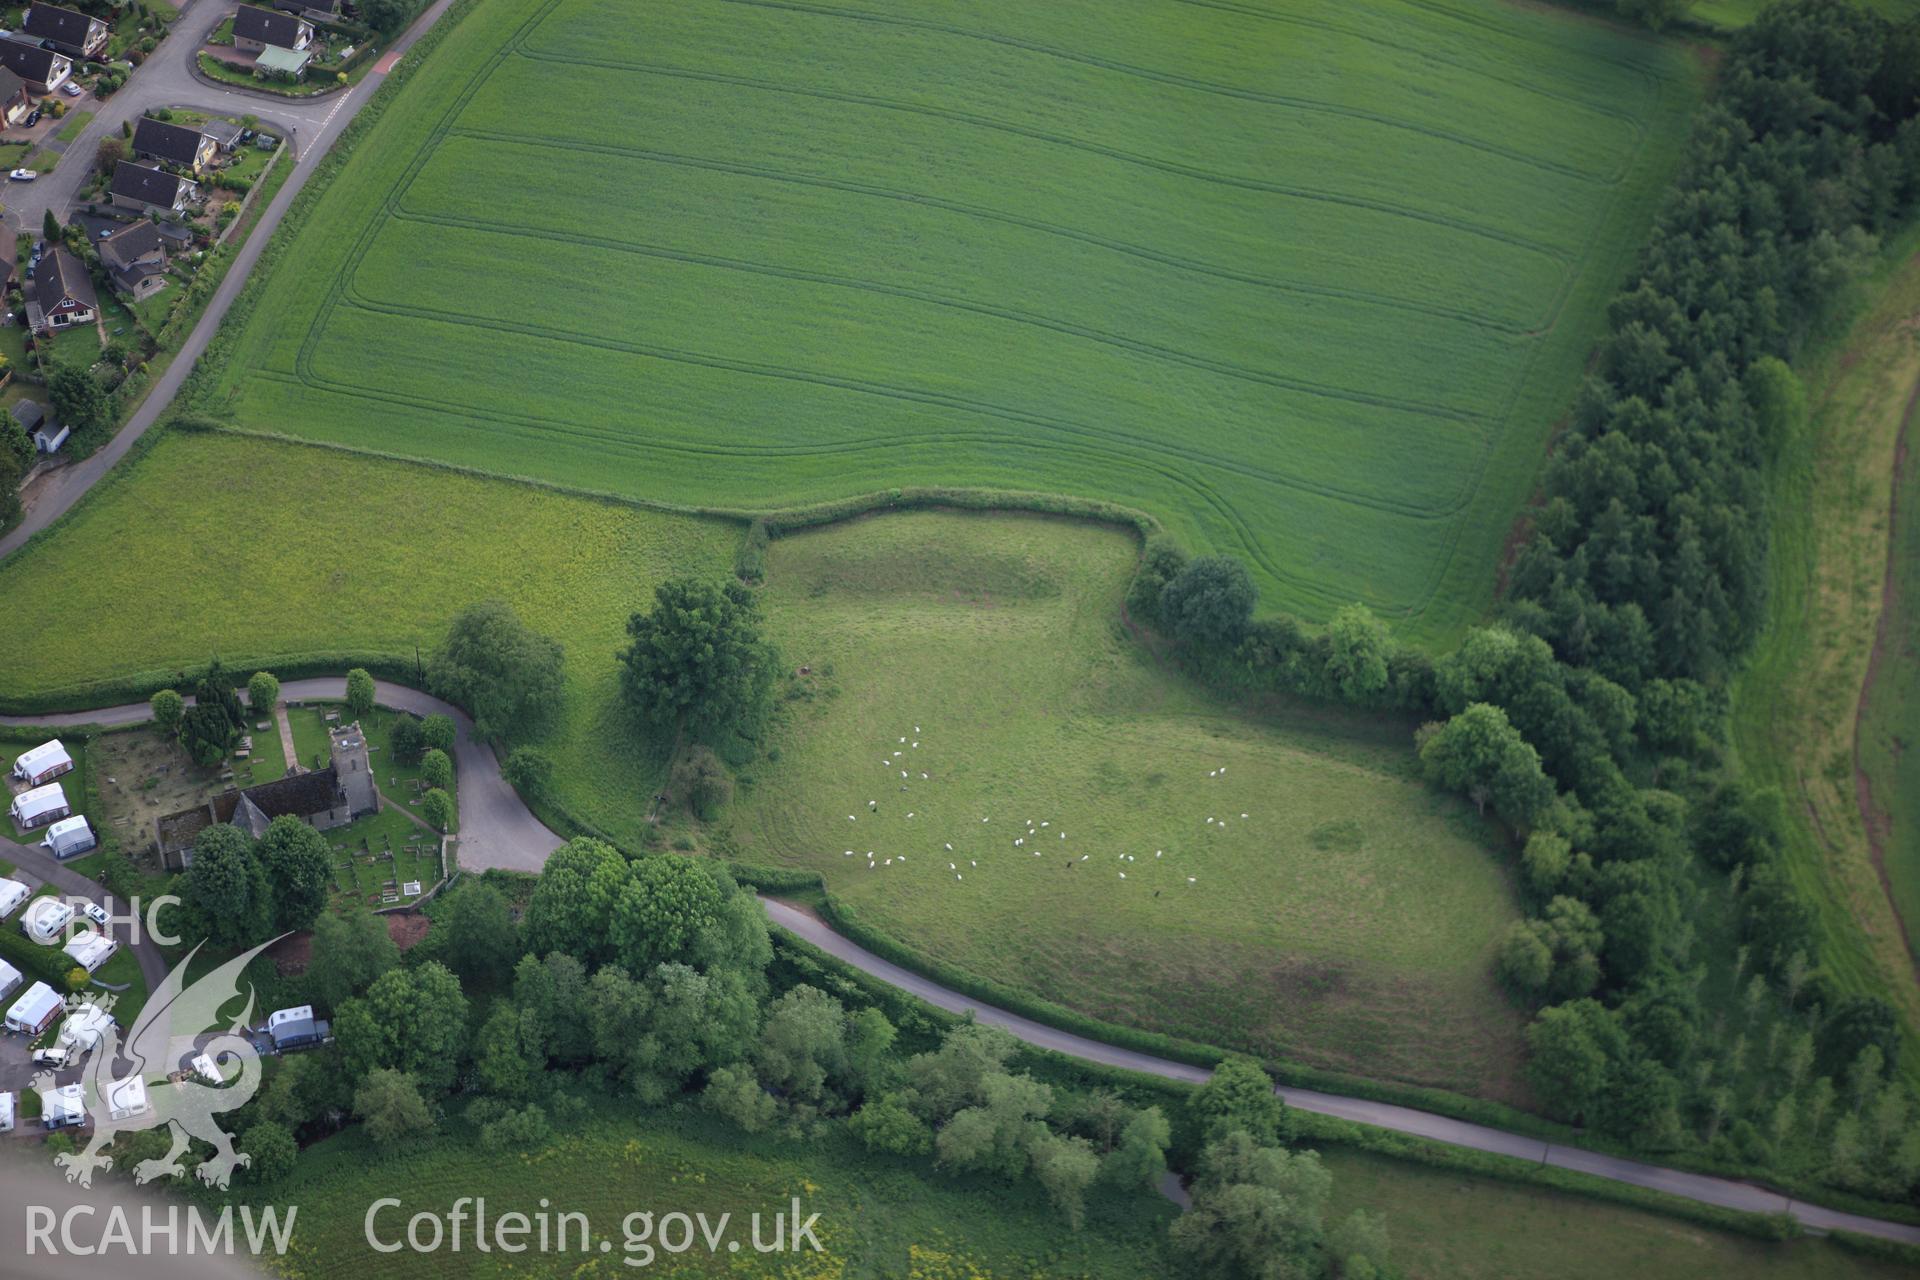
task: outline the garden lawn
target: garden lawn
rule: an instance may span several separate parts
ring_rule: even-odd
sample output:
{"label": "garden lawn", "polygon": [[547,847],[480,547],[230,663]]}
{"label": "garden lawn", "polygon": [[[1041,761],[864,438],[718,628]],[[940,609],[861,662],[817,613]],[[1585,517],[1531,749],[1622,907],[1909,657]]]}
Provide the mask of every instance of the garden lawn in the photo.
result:
{"label": "garden lawn", "polygon": [[1360,598],[1423,642],[1452,637],[1488,605],[1501,547],[1683,143],[1699,80],[1689,48],[1548,7],[1359,1],[1333,9],[1111,0],[970,0],[933,13],[907,0],[828,5],[702,0],[632,10],[580,0],[482,0],[433,53],[296,227],[203,382],[201,408],[254,427],[682,503],[761,508],[924,482],[1068,492],[1148,509],[1191,544],[1248,558],[1273,606],[1317,618]]}
{"label": "garden lawn", "polygon": [[1356,1207],[1386,1216],[1394,1263],[1409,1280],[1505,1280],[1510,1277],[1553,1277],[1557,1280],[1700,1280],[1707,1277],[1774,1280],[1888,1280],[1911,1275],[1911,1269],[1866,1258],[1817,1239],[1767,1243],[1632,1208],[1608,1204],[1570,1193],[1522,1186],[1335,1147],[1322,1150],[1323,1161],[1334,1177],[1329,1222],[1336,1222]]}
{"label": "garden lawn", "polygon": [[58,140],[64,143],[70,143],[79,136],[95,114],[90,111],[78,111],[69,114],[56,136]]}
{"label": "garden lawn", "polygon": [[[629,612],[651,602],[653,585],[671,572],[718,578],[729,569],[738,527],[308,446],[213,434],[167,434],[145,455],[114,470],[74,512],[28,549],[0,563],[0,599],[45,603],[0,612],[0,631],[19,657],[0,669],[0,701],[67,691],[63,701],[78,706],[126,699],[126,689],[101,686],[146,672],[155,684],[217,652],[232,671],[274,670],[285,658],[324,651],[412,659],[416,645],[429,652],[456,611],[488,596],[508,600],[530,624],[561,639],[568,654],[565,704],[550,748],[568,807],[592,822],[633,824],[658,784],[664,746],[633,730],[618,709],[616,660]],[[63,644],[43,642],[57,608]]]}
{"label": "garden lawn", "polygon": [[[547,1276],[752,1275],[807,1280],[892,1276],[929,1280],[1126,1280],[1167,1273],[1164,1241],[1173,1206],[1149,1194],[1090,1193],[1086,1229],[1069,1231],[1038,1185],[932,1175],[928,1163],[871,1157],[838,1134],[805,1145],[751,1137],[702,1117],[609,1106],[529,1152],[494,1153],[461,1136],[447,1136],[388,1158],[375,1151],[357,1128],[305,1151],[291,1176],[253,1194],[260,1204],[300,1205],[286,1272],[308,1278],[475,1274],[471,1238],[463,1254],[375,1253],[363,1233],[369,1205],[381,1197],[399,1197],[402,1203],[375,1218],[381,1240],[419,1211],[445,1215],[460,1196],[485,1197],[488,1214],[585,1213],[591,1226],[591,1253],[526,1253],[501,1272]],[[704,1213],[711,1225],[725,1213],[740,1252],[628,1253],[623,1225],[628,1214]],[[790,1215],[796,1196],[805,1216],[819,1213],[815,1231],[826,1251],[762,1257],[751,1249],[751,1215],[761,1213],[763,1240],[772,1237],[774,1212]]]}
{"label": "garden lawn", "polygon": [[858,921],[946,965],[1100,1018],[1330,1068],[1519,1101],[1520,1019],[1491,981],[1492,951],[1514,912],[1491,826],[1412,776],[1411,726],[1278,705],[1253,715],[1215,701],[1161,667],[1117,623],[1135,552],[1130,535],[1054,518],[925,513],[867,519],[774,542],[768,559],[766,607],[787,668],[810,667],[769,741],[778,758],[753,762],[735,804],[706,838],[744,863],[812,868]]}

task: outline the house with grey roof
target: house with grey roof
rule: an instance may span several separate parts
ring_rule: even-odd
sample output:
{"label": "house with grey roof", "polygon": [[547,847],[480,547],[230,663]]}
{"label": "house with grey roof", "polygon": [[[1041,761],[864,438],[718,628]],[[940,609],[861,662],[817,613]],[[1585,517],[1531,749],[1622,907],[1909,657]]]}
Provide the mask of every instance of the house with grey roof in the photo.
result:
{"label": "house with grey roof", "polygon": [[0,39],[0,65],[11,71],[23,81],[30,94],[40,96],[53,92],[70,78],[73,63],[67,55],[42,47],[39,43],[19,38]]}
{"label": "house with grey roof", "polygon": [[104,50],[109,38],[109,26],[105,21],[77,11],[37,1],[26,12],[21,31],[33,40],[48,43],[62,53],[74,58],[95,58]]}
{"label": "house with grey roof", "polygon": [[159,292],[167,282],[167,257],[164,244],[152,220],[142,218],[99,240],[97,248],[115,292],[137,301]]}
{"label": "house with grey roof", "polygon": [[117,163],[111,187],[111,198],[114,205],[147,214],[182,213],[197,196],[199,184],[159,169],[123,160]]}
{"label": "house with grey roof", "polygon": [[305,50],[312,42],[314,29],[311,23],[284,12],[243,4],[236,11],[232,29],[235,50],[259,54],[270,46],[297,52]]}
{"label": "house with grey roof", "polygon": [[215,139],[197,128],[165,122],[149,116],[142,116],[135,128],[132,143],[134,155],[200,173],[212,162],[217,145]]}

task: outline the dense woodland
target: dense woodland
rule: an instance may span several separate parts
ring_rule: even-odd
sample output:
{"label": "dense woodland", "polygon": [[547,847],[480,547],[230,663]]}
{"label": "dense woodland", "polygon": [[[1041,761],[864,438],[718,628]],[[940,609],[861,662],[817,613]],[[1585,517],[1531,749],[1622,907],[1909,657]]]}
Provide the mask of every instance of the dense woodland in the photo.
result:
{"label": "dense woodland", "polygon": [[1855,280],[1920,201],[1920,23],[1897,26],[1840,0],[1799,0],[1774,6],[1733,40],[1637,274],[1610,306],[1608,333],[1558,444],[1500,607],[1499,620],[1436,661],[1394,646],[1384,626],[1356,606],[1316,633],[1287,618],[1252,620],[1253,585],[1241,566],[1214,556],[1189,562],[1167,541],[1150,544],[1128,608],[1174,636],[1197,667],[1216,679],[1432,716],[1418,743],[1430,776],[1499,814],[1517,833],[1530,916],[1504,941],[1500,974],[1516,997],[1539,1009],[1529,1035],[1535,1093],[1548,1112],[1650,1151],[1701,1150],[1719,1161],[1897,1198],[1913,1197],[1920,1153],[1913,1098],[1895,1081],[1900,1042],[1894,1011],[1879,998],[1839,995],[1823,978],[1811,914],[1778,866],[1772,797],[1750,795],[1723,769],[1724,685],[1764,620],[1768,526],[1765,469],[1784,439],[1804,426],[1803,394],[1788,363],[1847,310]]}

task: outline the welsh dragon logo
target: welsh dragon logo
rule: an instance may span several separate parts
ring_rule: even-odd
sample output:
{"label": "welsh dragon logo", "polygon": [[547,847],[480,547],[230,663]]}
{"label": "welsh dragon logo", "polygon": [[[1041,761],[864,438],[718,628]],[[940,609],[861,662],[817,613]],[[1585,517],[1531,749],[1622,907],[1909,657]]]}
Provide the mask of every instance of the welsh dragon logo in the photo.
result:
{"label": "welsh dragon logo", "polygon": [[[179,1161],[193,1138],[213,1145],[216,1154],[197,1168],[197,1177],[215,1187],[226,1189],[236,1168],[250,1164],[249,1156],[234,1149],[231,1136],[215,1122],[216,1114],[242,1107],[256,1092],[262,1075],[258,1052],[245,1033],[254,1012],[254,995],[249,985],[244,1010],[220,1031],[220,1009],[239,997],[243,969],[276,938],[229,961],[187,986],[185,976],[199,946],[176,965],[142,1010],[125,1041],[110,1022],[88,1060],[79,1085],[94,1130],[84,1150],[55,1157],[68,1180],[89,1187],[95,1169],[112,1169],[113,1158],[105,1152],[119,1133],[168,1126],[172,1132],[172,1147],[162,1159],[140,1161],[134,1171],[138,1184],[185,1172]],[[180,1064],[195,1059],[213,1064],[220,1083]],[[34,1087],[48,1090],[55,1085],[51,1073],[40,1073]],[[239,1071],[232,1080],[224,1079],[233,1063]]]}

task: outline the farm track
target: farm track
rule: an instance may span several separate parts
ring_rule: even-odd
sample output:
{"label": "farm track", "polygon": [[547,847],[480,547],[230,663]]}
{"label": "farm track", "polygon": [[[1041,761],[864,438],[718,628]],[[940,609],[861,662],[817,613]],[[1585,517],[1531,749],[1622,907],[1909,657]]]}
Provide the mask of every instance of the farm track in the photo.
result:
{"label": "farm track", "polygon": [[[1911,1243],[1920,1243],[1920,1227],[1852,1214],[1794,1200],[1753,1183],[1675,1170],[1529,1137],[1391,1103],[1283,1086],[1275,1091],[1292,1107],[1451,1145],[1539,1163],[1749,1213],[1789,1213],[1811,1231],[1843,1230]],[[420,714],[446,713],[455,719],[461,833],[456,856],[464,870],[497,868],[537,873],[562,840],[532,816],[500,773],[496,755],[473,735],[471,722],[460,709],[407,686],[379,680],[375,693],[380,704]],[[863,949],[802,909],[761,896],[772,922],[864,973],[949,1012],[972,1015],[979,1022],[1000,1027],[1034,1047],[1109,1066],[1186,1083],[1201,1083],[1211,1074],[1204,1068],[1160,1058],[1071,1033],[981,1002]],[[35,716],[0,716],[0,723],[50,727],[143,724],[152,714],[144,702],[97,709]],[[344,697],[344,677],[286,681],[282,696],[294,700]]]}

